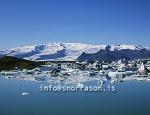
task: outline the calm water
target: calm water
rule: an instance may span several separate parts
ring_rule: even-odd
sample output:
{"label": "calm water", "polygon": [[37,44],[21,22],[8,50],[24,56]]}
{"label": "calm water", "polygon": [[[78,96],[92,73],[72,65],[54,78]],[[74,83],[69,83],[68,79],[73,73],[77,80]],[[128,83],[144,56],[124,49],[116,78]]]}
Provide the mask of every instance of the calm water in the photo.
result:
{"label": "calm water", "polygon": [[[17,115],[49,115],[51,114],[56,115],[71,114],[78,115],[76,114],[89,115],[101,115],[99,114],[108,115],[134,115],[132,114],[141,115],[146,115],[150,114],[150,83],[144,83],[132,81],[128,82],[124,82],[116,84],[116,92],[97,92],[93,93],[85,92],[87,93],[79,92],[56,93],[48,92],[41,92],[40,89],[40,85],[44,83],[28,81],[13,80],[13,79],[8,80],[1,78],[0,79],[0,115],[8,115],[12,114]],[[21,96],[22,92],[29,92],[30,94],[25,96]]]}

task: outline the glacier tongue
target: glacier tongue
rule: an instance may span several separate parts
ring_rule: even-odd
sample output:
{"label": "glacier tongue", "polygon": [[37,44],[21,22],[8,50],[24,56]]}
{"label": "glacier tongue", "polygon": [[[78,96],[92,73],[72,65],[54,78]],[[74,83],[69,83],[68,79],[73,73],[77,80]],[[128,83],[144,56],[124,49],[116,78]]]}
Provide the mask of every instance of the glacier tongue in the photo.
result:
{"label": "glacier tongue", "polygon": [[[29,46],[25,46],[9,49],[0,51],[0,55],[2,55],[13,56],[30,60],[65,60],[75,60],[84,52],[89,54],[91,53],[95,53],[99,51],[100,50],[106,50],[106,47],[108,47],[108,45],[93,45],[78,43],[59,43],[53,42],[55,43],[42,44]],[[140,46],[130,45],[110,45],[110,51],[126,49],[135,50],[139,50],[144,49],[144,48]]]}

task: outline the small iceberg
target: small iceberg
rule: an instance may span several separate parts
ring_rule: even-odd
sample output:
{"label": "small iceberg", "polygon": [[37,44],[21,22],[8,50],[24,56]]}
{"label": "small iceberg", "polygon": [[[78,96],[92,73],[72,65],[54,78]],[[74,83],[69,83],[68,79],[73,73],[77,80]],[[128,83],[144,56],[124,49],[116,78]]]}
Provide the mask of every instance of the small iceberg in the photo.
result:
{"label": "small iceberg", "polygon": [[28,95],[30,94],[26,92],[22,92],[22,96]]}
{"label": "small iceberg", "polygon": [[84,84],[80,83],[78,83],[77,86],[79,88],[83,88],[84,86]]}

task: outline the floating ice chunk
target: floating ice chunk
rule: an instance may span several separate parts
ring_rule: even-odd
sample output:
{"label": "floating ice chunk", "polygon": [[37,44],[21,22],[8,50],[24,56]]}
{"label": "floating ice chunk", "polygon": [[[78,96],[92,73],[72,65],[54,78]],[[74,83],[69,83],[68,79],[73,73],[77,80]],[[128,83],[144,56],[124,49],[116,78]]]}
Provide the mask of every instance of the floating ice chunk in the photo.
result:
{"label": "floating ice chunk", "polygon": [[77,86],[79,88],[83,88],[84,86],[84,84],[80,83],[78,83]]}
{"label": "floating ice chunk", "polygon": [[118,73],[114,72],[110,71],[109,73],[108,71],[108,76],[111,77],[116,77],[116,74]]}
{"label": "floating ice chunk", "polygon": [[27,92],[22,92],[22,96],[29,95],[29,93]]}

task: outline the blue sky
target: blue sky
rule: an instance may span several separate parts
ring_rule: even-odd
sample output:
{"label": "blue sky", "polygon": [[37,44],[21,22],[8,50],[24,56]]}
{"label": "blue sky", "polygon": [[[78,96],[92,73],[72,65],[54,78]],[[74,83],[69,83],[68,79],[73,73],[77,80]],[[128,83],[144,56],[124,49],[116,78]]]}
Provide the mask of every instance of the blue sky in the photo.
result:
{"label": "blue sky", "polygon": [[18,46],[27,45],[37,44],[51,42],[77,42],[95,44],[140,44],[146,46],[150,45],[150,0],[0,0],[0,49],[10,48]]}

